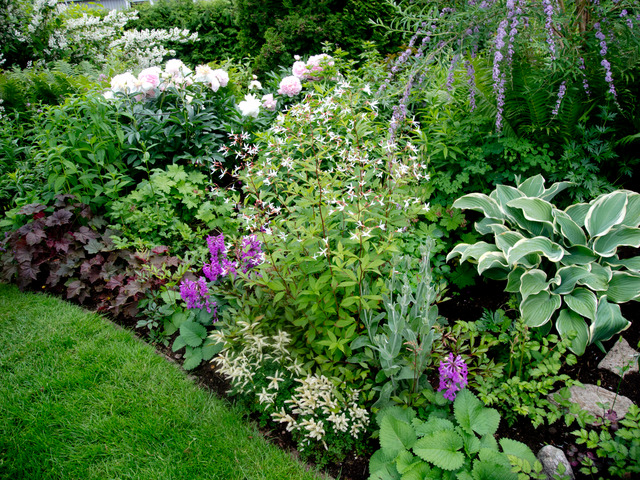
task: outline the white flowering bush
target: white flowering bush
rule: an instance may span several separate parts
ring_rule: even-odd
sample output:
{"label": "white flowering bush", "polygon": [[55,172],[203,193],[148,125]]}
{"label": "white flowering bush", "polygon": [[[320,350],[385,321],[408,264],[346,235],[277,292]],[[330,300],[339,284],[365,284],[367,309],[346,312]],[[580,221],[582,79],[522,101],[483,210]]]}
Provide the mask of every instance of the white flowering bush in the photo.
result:
{"label": "white flowering bush", "polygon": [[261,318],[252,321],[240,320],[231,328],[216,331],[210,338],[215,342],[224,344],[222,351],[213,361],[218,367],[218,371],[229,379],[232,387],[231,393],[243,399],[246,404],[259,412],[263,420],[270,419],[283,425],[294,437],[302,454],[313,457],[320,463],[335,457],[339,458],[356,447],[367,430],[369,419],[368,411],[359,405],[359,392],[351,389],[339,389],[336,384],[324,375],[308,374],[298,359],[291,353],[294,349],[291,336],[281,329],[275,335],[264,335],[262,331]]}

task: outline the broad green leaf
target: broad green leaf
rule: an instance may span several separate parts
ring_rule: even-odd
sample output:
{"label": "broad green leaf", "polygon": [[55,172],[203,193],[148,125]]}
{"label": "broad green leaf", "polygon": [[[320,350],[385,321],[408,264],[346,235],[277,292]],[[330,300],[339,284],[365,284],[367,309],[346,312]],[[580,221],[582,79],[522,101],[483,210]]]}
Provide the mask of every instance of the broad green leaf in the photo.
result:
{"label": "broad green leaf", "polygon": [[578,281],[587,276],[590,275],[590,271],[588,267],[580,265],[571,265],[558,269],[556,277],[559,277],[560,284],[554,289],[552,293],[559,294],[566,294],[573,291]]}
{"label": "broad green leaf", "polygon": [[466,243],[462,243],[457,245],[447,254],[446,261],[448,262],[457,255],[463,256],[464,255],[466,251],[471,245]]}
{"label": "broad green leaf", "polygon": [[544,237],[538,236],[540,237],[526,238],[519,241],[510,249],[507,255],[507,259],[508,265],[513,266],[523,257],[532,253],[536,253],[544,256],[553,262],[557,262],[561,260],[564,255],[564,251],[561,246]]}
{"label": "broad green leaf", "polygon": [[224,346],[224,342],[220,342],[214,343],[215,341],[210,340],[204,344],[202,348],[202,356],[203,360],[210,360],[216,355],[221,352]]}
{"label": "broad green leaf", "polygon": [[586,265],[590,264],[595,261],[599,258],[591,249],[585,246],[579,245],[575,245],[565,249],[565,254],[561,262],[566,265]]}
{"label": "broad green leaf", "polygon": [[602,342],[608,340],[618,333],[629,327],[631,323],[622,316],[619,305],[615,304],[609,303],[606,295],[600,298],[595,322],[590,325],[589,329],[590,339],[590,343]]}
{"label": "broad green leaf", "polygon": [[602,195],[593,202],[585,218],[585,227],[589,234],[592,238],[606,234],[615,225],[619,224],[624,220],[626,213],[627,195],[623,192],[618,191]]}
{"label": "broad green leaf", "polygon": [[622,225],[619,225],[614,227],[606,234],[595,239],[593,243],[593,250],[600,255],[604,257],[610,257],[616,254],[617,248],[620,246],[631,246],[636,248],[640,247],[640,229],[634,227],[630,227]]}
{"label": "broad green leaf", "polygon": [[386,455],[394,457],[403,450],[409,450],[416,443],[416,435],[414,429],[408,424],[390,415],[386,415],[381,421],[380,436],[380,444]]}
{"label": "broad green leaf", "polygon": [[476,231],[482,235],[490,234],[491,233],[495,233],[493,228],[497,228],[501,227],[505,228],[501,220],[493,219],[495,218],[486,217],[475,223],[475,227]]}
{"label": "broad green leaf", "polygon": [[497,185],[495,190],[490,193],[490,198],[494,200],[503,210],[507,207],[508,202],[514,199],[519,198],[525,195],[520,191],[514,187],[505,185]]}
{"label": "broad green leaf", "polygon": [[[449,257],[455,254],[461,254],[460,263],[461,263],[471,258],[477,262],[484,253],[491,252],[499,252],[498,248],[493,244],[482,241],[471,245],[462,244],[455,247],[453,251],[447,256],[447,262],[449,259]],[[465,245],[465,248],[457,248]]]}
{"label": "broad green leaf", "polygon": [[526,272],[525,268],[521,267],[522,266],[518,266],[508,274],[507,281],[507,286],[505,287],[505,291],[511,293],[517,293],[520,291],[521,279],[522,275]]}
{"label": "broad green leaf", "polygon": [[625,217],[621,223],[623,225],[633,227],[638,227],[640,224],[640,194],[630,191],[624,191],[627,195],[627,211]]}
{"label": "broad green leaf", "polygon": [[544,186],[545,180],[542,175],[538,174],[528,178],[522,182],[516,188],[525,195],[529,197],[539,197],[545,190]]}
{"label": "broad green leaf", "polygon": [[594,320],[597,308],[597,299],[595,294],[590,290],[583,288],[576,288],[574,291],[564,297],[565,302],[569,308],[580,315],[590,319],[590,320]]}
{"label": "broad green leaf", "polygon": [[419,436],[424,436],[433,433],[437,431],[448,430],[453,430],[454,426],[452,422],[446,419],[433,416],[430,416],[429,419],[418,426],[415,426],[416,434]]}
{"label": "broad green leaf", "polygon": [[195,347],[202,345],[203,341],[207,335],[207,331],[205,327],[199,323],[191,321],[187,321],[182,323],[180,327],[180,335],[184,340],[188,346]]}
{"label": "broad green leaf", "polygon": [[574,222],[568,214],[560,210],[554,209],[553,213],[560,232],[568,241],[569,245],[587,245],[587,239],[584,231],[580,228],[576,222]]}
{"label": "broad green leaf", "polygon": [[520,209],[526,219],[531,221],[545,223],[553,226],[554,217],[552,213],[553,207],[549,202],[536,198],[521,197],[513,200],[508,203],[509,207]]}
{"label": "broad green leaf", "polygon": [[500,418],[499,413],[494,409],[485,407],[480,400],[475,397],[468,389],[463,389],[458,393],[454,402],[454,415],[458,423],[462,429],[471,435],[475,432],[482,436],[493,434],[498,429]]}
{"label": "broad green leaf", "polygon": [[402,474],[401,480],[428,480],[434,478],[440,478],[438,477],[433,477],[430,475],[431,469],[426,462],[421,460],[417,459],[418,461],[414,464]]}
{"label": "broad green leaf", "polygon": [[539,327],[547,323],[553,314],[561,306],[561,296],[552,294],[546,291],[542,291],[529,297],[520,303],[520,311],[524,322],[531,327]]}
{"label": "broad green leaf", "polygon": [[484,460],[481,459],[474,461],[473,466],[472,473],[474,480],[518,480],[518,474],[511,472],[510,466],[506,466],[502,464],[496,463],[489,460]]}
{"label": "broad green leaf", "polygon": [[620,259],[616,256],[611,257],[605,259],[605,263],[609,266],[614,267],[624,267],[628,269],[633,271],[640,272],[640,256],[633,257],[628,259]]}
{"label": "broad green leaf", "polygon": [[183,368],[186,370],[191,370],[199,366],[203,359],[203,353],[201,348],[191,348],[187,347],[184,358]]}
{"label": "broad green leaf", "polygon": [[499,440],[499,443],[502,448],[503,453],[507,455],[511,455],[527,461],[532,465],[538,460],[535,455],[529,447],[523,443],[507,438],[503,438]]}
{"label": "broad green leaf", "polygon": [[503,270],[505,280],[510,269],[507,263],[505,256],[500,252],[487,252],[480,257],[478,261],[477,269],[479,274],[483,274],[483,273],[490,269],[494,269]]}
{"label": "broad green leaf", "polygon": [[495,243],[496,247],[506,255],[509,249],[515,245],[518,241],[524,238],[524,236],[518,232],[510,231],[506,231],[499,234],[495,235]]}
{"label": "broad green leaf", "polygon": [[569,187],[576,184],[573,182],[555,182],[550,188],[545,190],[539,197],[542,199],[550,202],[557,194]]}
{"label": "broad green leaf", "polygon": [[397,455],[395,459],[396,467],[399,473],[402,474],[409,470],[417,463],[422,463],[422,460],[413,455],[412,453],[407,450],[403,450]]}
{"label": "broad green leaf", "polygon": [[585,219],[591,205],[587,203],[581,203],[572,205],[564,210],[579,227],[583,227],[585,223]]}
{"label": "broad green leaf", "polygon": [[520,292],[523,300],[532,295],[538,294],[540,292],[547,289],[549,286],[545,272],[538,269],[533,269],[523,274],[520,280],[521,281]]}
{"label": "broad green leaf", "polygon": [[460,436],[453,431],[446,430],[433,433],[424,437],[416,442],[413,450],[416,455],[442,469],[451,471],[460,468],[464,462],[464,454],[459,451],[463,446],[463,442]]}
{"label": "broad green leaf", "polygon": [[608,289],[608,285],[612,277],[612,272],[610,267],[604,267],[596,263],[590,263],[591,272],[589,274],[579,280],[577,284],[588,286],[591,290],[604,292]]}
{"label": "broad green leaf", "polygon": [[556,328],[563,339],[568,338],[571,333],[575,332],[576,336],[572,341],[570,346],[570,350],[577,355],[583,355],[589,342],[589,327],[583,318],[576,313],[568,309],[562,309],[556,321]]}
{"label": "broad green leaf", "polygon": [[458,426],[455,430],[461,437],[463,440],[464,450],[469,454],[477,453],[481,449],[481,444],[479,438],[474,434],[468,434],[465,430]]}
{"label": "broad green leaf", "polygon": [[635,272],[613,272],[612,278],[609,284],[606,292],[607,296],[612,302],[619,303],[624,303],[632,300],[636,300],[640,298],[640,274]]}
{"label": "broad green leaf", "polygon": [[468,209],[478,211],[482,213],[487,217],[499,219],[503,219],[503,214],[498,204],[492,199],[486,195],[479,193],[471,193],[458,199],[453,203],[453,207],[461,209]]}
{"label": "broad green leaf", "polygon": [[372,478],[383,480],[401,479],[393,463],[394,457],[387,456],[382,449],[378,449],[371,457],[369,461],[369,470]]}

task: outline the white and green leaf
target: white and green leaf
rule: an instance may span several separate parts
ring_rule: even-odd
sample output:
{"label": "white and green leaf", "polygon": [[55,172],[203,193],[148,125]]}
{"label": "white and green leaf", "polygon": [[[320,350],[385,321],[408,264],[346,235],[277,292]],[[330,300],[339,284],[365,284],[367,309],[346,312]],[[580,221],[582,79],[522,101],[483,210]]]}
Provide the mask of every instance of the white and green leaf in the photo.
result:
{"label": "white and green leaf", "polygon": [[618,191],[599,196],[591,205],[585,218],[585,227],[591,238],[604,235],[609,232],[612,227],[620,223],[624,220],[626,214],[627,196],[623,191]]}
{"label": "white and green leaf", "polygon": [[539,327],[547,323],[555,312],[562,304],[560,295],[551,294],[546,291],[542,291],[537,294],[530,296],[520,304],[520,310],[524,323],[531,327]]}
{"label": "white and green leaf", "polygon": [[615,303],[624,303],[632,300],[636,300],[640,299],[640,273],[632,272],[623,272],[615,271],[613,274],[606,293],[608,298]]}
{"label": "white and green leaf", "polygon": [[589,327],[583,317],[575,312],[568,309],[562,309],[555,323],[555,326],[563,340],[573,336],[570,347],[570,350],[577,355],[583,355],[589,343],[589,339],[590,335],[589,331]]}
{"label": "white and green leaf", "polygon": [[596,238],[593,243],[593,250],[603,257],[610,257],[616,254],[618,247],[623,246],[640,247],[640,230],[639,228],[622,225],[618,225],[614,227],[606,234]]}
{"label": "white and green leaf", "polygon": [[554,209],[553,212],[558,229],[563,236],[567,239],[570,245],[587,245],[587,238],[584,232],[572,218],[566,213],[560,210]]}
{"label": "white and green leaf", "polygon": [[591,324],[589,328],[590,339],[590,343],[602,342],[608,340],[617,334],[629,327],[631,323],[621,315],[620,305],[609,303],[606,295],[600,298],[596,317],[596,321]]}
{"label": "white and green leaf", "polygon": [[517,242],[507,253],[507,261],[509,265],[514,266],[524,256],[535,253],[544,256],[553,262],[558,262],[564,257],[564,249],[556,243],[551,241],[549,238],[541,236],[530,238],[525,238]]}
{"label": "white and green leaf", "polygon": [[597,297],[592,291],[585,288],[577,288],[572,292],[564,296],[564,300],[568,307],[573,311],[584,317],[594,320],[595,318],[597,307]]}

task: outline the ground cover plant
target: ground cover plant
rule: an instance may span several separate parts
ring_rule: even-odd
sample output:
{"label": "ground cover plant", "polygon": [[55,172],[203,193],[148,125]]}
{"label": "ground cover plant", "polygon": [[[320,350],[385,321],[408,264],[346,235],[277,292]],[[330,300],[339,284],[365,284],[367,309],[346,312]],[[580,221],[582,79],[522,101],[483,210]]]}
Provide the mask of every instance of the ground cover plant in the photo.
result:
{"label": "ground cover plant", "polygon": [[[281,431],[303,456],[319,464],[354,465],[346,477],[443,475],[480,478],[492,468],[505,476],[536,477],[540,471],[530,453],[542,447],[533,437],[554,428],[573,461],[600,475],[628,468],[611,452],[637,430],[632,420],[617,437],[608,404],[594,420],[570,403],[568,388],[587,378],[638,401],[631,374],[619,383],[601,374],[594,361],[622,335],[637,346],[638,194],[633,191],[638,127],[634,97],[638,69],[635,6],[629,2],[523,4],[509,1],[454,5],[415,1],[383,4],[394,20],[378,19],[376,30],[389,35],[344,51],[343,43],[359,43],[368,35],[328,44],[348,16],[370,15],[355,2],[321,4],[310,18],[302,19],[286,5],[243,2],[207,4],[162,3],[134,12],[113,13],[54,8],[53,2],[34,2],[32,10],[12,1],[16,22],[4,51],[11,64],[18,44],[38,63],[6,74],[8,92],[16,99],[2,114],[1,153],[7,158],[0,181],[4,237],[0,259],[5,276],[25,288],[44,288],[110,313],[142,334],[189,370],[213,379],[262,424]],[[215,41],[175,59],[172,40],[188,39],[191,27],[230,46],[229,9],[235,9],[238,32],[256,27],[265,42],[257,59],[228,60],[249,47],[241,42],[203,59]],[[19,37],[34,21],[42,27],[38,37]],[[434,448],[435,433],[448,439],[446,449]],[[463,314],[465,302],[482,308]],[[167,32],[130,30],[146,26]],[[380,55],[392,42],[392,56]],[[67,78],[72,88],[57,88]]]}

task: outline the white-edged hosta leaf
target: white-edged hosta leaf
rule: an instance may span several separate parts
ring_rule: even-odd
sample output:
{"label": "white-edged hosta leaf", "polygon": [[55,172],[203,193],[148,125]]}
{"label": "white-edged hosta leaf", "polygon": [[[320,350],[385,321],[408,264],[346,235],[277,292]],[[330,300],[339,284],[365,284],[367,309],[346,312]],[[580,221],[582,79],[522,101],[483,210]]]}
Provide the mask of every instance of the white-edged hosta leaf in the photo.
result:
{"label": "white-edged hosta leaf", "polygon": [[640,274],[635,272],[623,272],[615,271],[613,274],[607,290],[607,296],[612,302],[619,303],[624,303],[632,300],[636,300],[640,298]]}
{"label": "white-edged hosta leaf", "polygon": [[499,252],[498,248],[493,244],[481,241],[471,245],[467,244],[458,244],[447,256],[447,262],[457,254],[461,255],[460,263],[466,261],[470,258],[477,262],[484,253],[491,252]]}
{"label": "white-edged hosta leaf", "polygon": [[553,213],[560,232],[568,241],[569,245],[587,245],[587,239],[585,233],[571,217],[567,213],[560,210],[554,209]]}
{"label": "white-edged hosta leaf", "polygon": [[625,217],[626,213],[627,195],[623,192],[618,191],[602,195],[592,202],[585,218],[585,227],[587,231],[592,238],[606,234],[613,226],[622,222]]}
{"label": "white-edged hosta leaf", "polygon": [[590,288],[591,290],[604,292],[608,289],[608,285],[612,277],[612,271],[610,267],[604,267],[596,263],[591,263],[589,266],[591,270],[589,274],[578,281],[578,285],[584,285]]}
{"label": "white-edged hosta leaf", "polygon": [[539,197],[542,199],[550,202],[557,194],[569,187],[575,184],[574,182],[555,182],[550,188],[545,190]]}
{"label": "white-edged hosta leaf", "polygon": [[428,435],[418,440],[415,444],[413,449],[414,453],[423,459],[444,470],[456,470],[463,465],[465,457],[463,453],[459,451],[463,446],[462,438],[456,433],[450,430],[445,430]]}
{"label": "white-edged hosta leaf", "polygon": [[604,260],[607,265],[613,267],[624,267],[632,271],[640,272],[640,256],[633,257],[628,259],[620,259],[616,256],[610,257]]}
{"label": "white-edged hosta leaf", "polygon": [[596,321],[591,324],[589,328],[590,338],[590,343],[602,342],[608,340],[618,333],[629,327],[631,323],[622,316],[619,305],[615,304],[609,303],[606,295],[600,298],[596,317]]}
{"label": "white-edged hosta leaf", "polygon": [[494,233],[496,229],[507,229],[502,222],[502,220],[498,220],[493,218],[485,217],[475,223],[475,228],[477,232],[483,235]]}
{"label": "white-edged hosta leaf", "polygon": [[594,253],[591,249],[585,246],[579,245],[575,245],[564,249],[566,253],[561,262],[566,265],[588,265],[599,259],[598,255]]}
{"label": "white-edged hosta leaf", "polygon": [[494,191],[490,192],[490,198],[492,198],[502,209],[506,208],[508,202],[516,198],[522,197],[525,195],[514,187],[506,185],[497,185]]}
{"label": "white-edged hosta leaf", "polygon": [[547,323],[551,318],[554,313],[561,305],[561,296],[552,294],[546,291],[542,291],[537,294],[530,296],[520,304],[520,310],[524,323],[531,327],[539,327]]}
{"label": "white-edged hosta leaf", "polygon": [[538,236],[539,237],[525,238],[517,242],[509,251],[507,255],[508,265],[515,266],[519,259],[527,255],[536,253],[544,256],[553,262],[559,262],[565,254],[563,248],[546,237]]}
{"label": "white-edged hosta leaf", "polygon": [[521,277],[526,271],[526,269],[520,266],[515,267],[508,275],[507,280],[507,286],[505,287],[505,291],[511,293],[518,293],[520,290],[521,281]]}
{"label": "white-edged hosta leaf", "polygon": [[520,292],[523,300],[532,295],[538,294],[540,292],[547,289],[549,286],[545,272],[538,269],[533,269],[523,274],[520,280],[521,281]]}
{"label": "white-edged hosta leaf", "polygon": [[519,184],[516,188],[520,191],[525,195],[529,197],[537,197],[541,195],[545,190],[544,186],[545,180],[542,175],[538,174],[528,178]]}
{"label": "white-edged hosta leaf", "polygon": [[577,288],[572,292],[564,296],[565,304],[573,311],[584,317],[594,320],[595,318],[597,307],[597,296],[591,291],[584,288]]}
{"label": "white-edged hosta leaf", "polygon": [[558,269],[556,276],[559,277],[559,285],[553,289],[553,293],[560,294],[566,294],[573,291],[578,281],[590,274],[590,269],[585,266],[579,265],[571,265]]}
{"label": "white-edged hosta leaf", "polygon": [[569,206],[565,211],[579,227],[583,227],[585,223],[585,219],[588,212],[591,206],[589,203],[580,203]]}
{"label": "white-edged hosta leaf", "polygon": [[621,223],[621,224],[632,227],[638,227],[640,224],[640,194],[630,191],[625,191],[628,200],[627,207],[627,211],[625,217]]}
{"label": "white-edged hosta leaf", "polygon": [[510,270],[505,257],[502,252],[497,251],[495,252],[486,252],[479,258],[477,268],[479,274],[483,274],[483,273],[490,269],[496,269],[504,270],[504,279]]}
{"label": "white-edged hosta leaf", "polygon": [[551,226],[553,225],[554,218],[552,213],[553,207],[550,203],[538,198],[523,197],[512,200],[508,204],[509,207],[521,210],[525,218],[530,221],[545,223]]}
{"label": "white-edged hosta leaf", "polygon": [[480,193],[470,193],[458,199],[453,203],[453,207],[461,209],[466,209],[478,211],[484,214],[485,217],[489,217],[497,219],[502,219],[504,216],[500,206],[492,199],[488,196]]}
{"label": "white-edged hosta leaf", "polygon": [[584,354],[586,348],[589,343],[589,327],[582,316],[569,309],[562,309],[555,323],[557,330],[562,338],[565,339],[575,332],[575,335],[569,348],[573,353],[580,356],[580,355]]}
{"label": "white-edged hosta leaf", "polygon": [[499,250],[503,252],[506,255],[509,249],[515,245],[518,241],[524,238],[524,236],[518,232],[513,231],[509,230],[499,234],[495,235],[495,244]]}
{"label": "white-edged hosta leaf", "polygon": [[597,238],[593,243],[593,250],[600,255],[604,257],[610,257],[616,254],[617,248],[620,246],[631,246],[636,248],[640,246],[640,228],[632,227],[621,225],[617,225],[611,229],[608,233]]}
{"label": "white-edged hosta leaf", "polygon": [[471,245],[466,243],[461,243],[457,245],[447,254],[446,261],[448,262],[457,255],[462,256]]}

